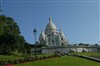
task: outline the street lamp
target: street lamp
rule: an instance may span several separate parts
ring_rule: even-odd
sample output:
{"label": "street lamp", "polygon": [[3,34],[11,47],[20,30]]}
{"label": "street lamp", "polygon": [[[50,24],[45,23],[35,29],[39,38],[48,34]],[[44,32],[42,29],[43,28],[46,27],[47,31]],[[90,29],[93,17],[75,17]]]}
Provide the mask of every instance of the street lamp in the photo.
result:
{"label": "street lamp", "polygon": [[35,46],[34,44],[35,48],[35,60],[37,58],[37,54],[36,45],[36,37],[37,29],[35,27],[33,31],[34,32],[35,38]]}

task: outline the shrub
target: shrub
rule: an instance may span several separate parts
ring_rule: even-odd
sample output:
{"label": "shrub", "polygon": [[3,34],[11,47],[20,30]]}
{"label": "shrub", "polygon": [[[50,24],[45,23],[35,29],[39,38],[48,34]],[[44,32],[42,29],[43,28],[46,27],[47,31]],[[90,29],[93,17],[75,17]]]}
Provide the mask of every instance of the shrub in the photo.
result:
{"label": "shrub", "polygon": [[14,64],[14,60],[8,60],[8,64]]}
{"label": "shrub", "polygon": [[43,59],[43,57],[40,57],[40,59]]}
{"label": "shrub", "polygon": [[4,65],[4,62],[2,61],[0,61],[0,65],[4,66],[2,65]]}
{"label": "shrub", "polygon": [[19,60],[14,60],[14,64],[18,64],[19,62]]}
{"label": "shrub", "polygon": [[19,62],[22,63],[24,62],[24,59],[19,59]]}
{"label": "shrub", "polygon": [[1,60],[0,63],[0,65],[5,65],[9,62],[6,60]]}
{"label": "shrub", "polygon": [[48,57],[44,56],[43,55],[43,59],[46,59]]}

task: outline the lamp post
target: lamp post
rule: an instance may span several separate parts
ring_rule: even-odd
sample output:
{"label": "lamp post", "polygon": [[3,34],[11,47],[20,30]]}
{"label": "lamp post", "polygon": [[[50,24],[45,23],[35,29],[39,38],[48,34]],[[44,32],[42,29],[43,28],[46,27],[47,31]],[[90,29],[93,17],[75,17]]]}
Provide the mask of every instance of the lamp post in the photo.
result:
{"label": "lamp post", "polygon": [[2,6],[2,0],[0,0],[0,16],[4,14],[1,13],[3,13]]}
{"label": "lamp post", "polygon": [[35,27],[33,31],[34,32],[35,40],[35,60],[37,58],[37,54],[36,45],[36,37],[37,29]]}
{"label": "lamp post", "polygon": [[0,4],[0,17],[2,15],[2,11],[1,6]]}

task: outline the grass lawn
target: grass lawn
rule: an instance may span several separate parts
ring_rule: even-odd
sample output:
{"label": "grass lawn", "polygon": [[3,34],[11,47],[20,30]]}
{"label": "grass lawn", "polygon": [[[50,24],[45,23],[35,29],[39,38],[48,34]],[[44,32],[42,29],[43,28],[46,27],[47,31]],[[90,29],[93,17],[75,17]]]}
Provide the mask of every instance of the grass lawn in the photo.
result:
{"label": "grass lawn", "polygon": [[[37,54],[38,57],[49,56],[54,55],[52,54]],[[34,55],[33,54],[33,56],[34,56]]]}
{"label": "grass lawn", "polygon": [[40,60],[31,62],[24,63],[15,65],[13,66],[100,66],[100,63],[89,60],[81,58],[70,56],[62,56],[64,57],[53,58],[44,60]]}

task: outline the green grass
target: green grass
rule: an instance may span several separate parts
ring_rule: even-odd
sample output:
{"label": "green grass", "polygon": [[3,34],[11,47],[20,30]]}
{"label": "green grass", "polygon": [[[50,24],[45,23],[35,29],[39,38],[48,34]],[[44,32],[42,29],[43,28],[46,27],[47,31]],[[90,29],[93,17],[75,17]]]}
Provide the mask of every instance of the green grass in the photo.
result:
{"label": "green grass", "polygon": [[54,54],[39,54],[36,56],[41,57],[46,56],[50,56]]}
{"label": "green grass", "polygon": [[41,60],[30,62],[25,63],[21,64],[13,65],[16,66],[100,66],[100,63],[89,60],[81,58],[70,56],[64,56],[62,57],[54,58],[43,60]]}
{"label": "green grass", "polygon": [[[21,64],[17,64],[13,66],[100,66],[100,63],[93,61],[81,58],[70,56],[62,56],[64,57],[53,58],[49,59],[41,60],[30,62],[23,63]],[[0,55],[0,60],[14,60],[22,58],[27,57],[27,55],[23,56],[10,56],[4,55]],[[90,53],[76,53],[77,54],[85,55],[90,56],[100,56],[100,53],[92,52]],[[39,54],[38,57],[52,55],[50,54]],[[75,53],[74,53],[74,54],[75,54]]]}

